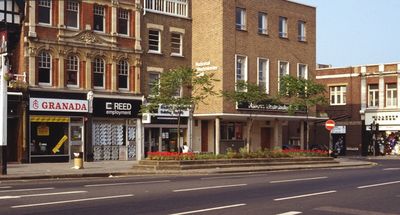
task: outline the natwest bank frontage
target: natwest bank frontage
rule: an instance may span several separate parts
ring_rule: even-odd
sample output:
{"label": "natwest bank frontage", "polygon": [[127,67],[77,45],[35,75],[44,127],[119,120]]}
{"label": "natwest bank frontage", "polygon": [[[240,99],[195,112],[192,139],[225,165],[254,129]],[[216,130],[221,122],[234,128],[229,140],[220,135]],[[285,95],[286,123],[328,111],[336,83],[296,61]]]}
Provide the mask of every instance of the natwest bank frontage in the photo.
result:
{"label": "natwest bank frontage", "polygon": [[54,92],[30,91],[28,121],[29,125],[28,129],[29,135],[29,162],[68,162],[74,152],[84,152],[85,134],[85,122],[89,109],[86,93],[70,93]]}

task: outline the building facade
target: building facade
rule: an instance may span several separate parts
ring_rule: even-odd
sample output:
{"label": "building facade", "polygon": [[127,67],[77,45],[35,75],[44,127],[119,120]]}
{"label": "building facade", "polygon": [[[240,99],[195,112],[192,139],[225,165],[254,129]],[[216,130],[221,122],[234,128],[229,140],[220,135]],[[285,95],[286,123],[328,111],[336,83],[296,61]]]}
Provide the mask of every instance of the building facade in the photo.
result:
{"label": "building facade", "polygon": [[[280,76],[287,75],[311,79],[315,78],[316,52],[316,11],[314,7],[289,1],[277,0],[262,0],[258,1],[242,0],[233,1],[227,0],[206,0],[202,1],[193,1],[192,12],[192,66],[198,70],[214,74],[220,81],[214,85],[216,90],[234,90],[236,81],[246,81],[257,84],[267,93],[272,96],[278,93]],[[252,150],[267,148],[271,149],[280,148],[286,144],[296,146],[300,148],[306,148],[306,136],[304,123],[307,119],[311,121],[317,119],[314,112],[307,117],[305,113],[297,113],[293,115],[289,115],[285,106],[273,105],[260,106],[250,105],[243,107],[238,107],[232,102],[222,97],[211,97],[207,100],[208,105],[202,105],[196,110],[193,125],[193,151],[224,153],[228,147],[237,150],[245,145],[247,137],[245,133],[251,116],[255,119],[252,131]]]}

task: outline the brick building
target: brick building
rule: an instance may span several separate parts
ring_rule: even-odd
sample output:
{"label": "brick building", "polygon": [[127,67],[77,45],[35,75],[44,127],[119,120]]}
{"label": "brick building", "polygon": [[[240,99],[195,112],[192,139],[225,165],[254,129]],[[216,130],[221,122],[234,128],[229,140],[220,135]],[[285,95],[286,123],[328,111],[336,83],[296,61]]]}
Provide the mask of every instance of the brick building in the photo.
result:
{"label": "brick building", "polygon": [[[400,130],[400,121],[398,109],[400,106],[398,99],[400,95],[400,74],[400,63],[389,63],[387,64],[376,64],[364,65],[341,68],[328,68],[318,69],[316,78],[318,82],[327,85],[328,89],[327,97],[329,97],[329,106],[324,108],[320,108],[320,111],[326,112],[328,117],[336,121],[336,128],[332,131],[333,144],[338,143],[342,155],[348,154],[365,155],[369,155],[373,154],[374,148],[372,140],[371,123],[379,124],[379,130],[376,138],[382,138],[386,140],[390,137],[397,135]],[[322,143],[327,143],[329,140],[328,132],[325,131],[321,124],[317,126],[314,132],[320,134],[316,136],[316,141]]]}
{"label": "brick building", "polygon": [[[277,95],[280,76],[291,75],[306,78],[315,79],[316,53],[316,11],[315,7],[284,0],[261,0],[257,1],[243,0],[204,0],[192,2],[192,64],[194,68],[206,72],[213,72],[220,81],[216,85],[216,90],[234,90],[236,80],[242,80],[256,83],[271,95]],[[255,116],[252,135],[252,150],[263,148],[280,148],[284,145],[289,144],[305,148],[306,137],[304,122],[307,118],[304,112],[289,116],[284,106],[273,106],[261,108],[248,107],[238,107],[233,103],[221,97],[213,97],[208,100],[208,105],[203,105],[196,111],[193,132],[193,150],[198,151],[223,152],[229,147],[235,149],[243,147],[246,139],[245,132],[248,116]],[[317,119],[314,112],[308,117],[310,121]]]}

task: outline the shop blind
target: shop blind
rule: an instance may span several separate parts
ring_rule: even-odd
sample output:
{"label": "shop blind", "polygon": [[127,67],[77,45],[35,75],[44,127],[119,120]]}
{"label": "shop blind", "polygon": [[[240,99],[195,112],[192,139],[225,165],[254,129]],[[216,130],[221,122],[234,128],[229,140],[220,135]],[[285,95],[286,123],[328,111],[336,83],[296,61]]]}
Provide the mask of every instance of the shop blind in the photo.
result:
{"label": "shop blind", "polygon": [[31,116],[30,119],[31,122],[46,122],[63,123],[68,123],[70,122],[70,118],[68,117],[61,117],[45,116]]}

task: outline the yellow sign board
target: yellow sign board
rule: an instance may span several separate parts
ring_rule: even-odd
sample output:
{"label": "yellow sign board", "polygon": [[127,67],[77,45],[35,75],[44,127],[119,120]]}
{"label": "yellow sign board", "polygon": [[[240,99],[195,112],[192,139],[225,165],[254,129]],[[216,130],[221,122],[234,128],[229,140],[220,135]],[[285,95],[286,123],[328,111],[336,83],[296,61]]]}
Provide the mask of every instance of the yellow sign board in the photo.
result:
{"label": "yellow sign board", "polygon": [[65,142],[68,138],[67,135],[64,135],[59,141],[56,146],[52,149],[52,151],[54,154],[58,152],[59,152],[59,150],[61,147]]}

